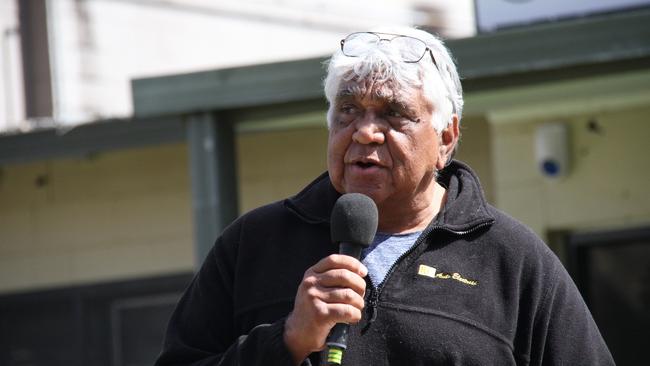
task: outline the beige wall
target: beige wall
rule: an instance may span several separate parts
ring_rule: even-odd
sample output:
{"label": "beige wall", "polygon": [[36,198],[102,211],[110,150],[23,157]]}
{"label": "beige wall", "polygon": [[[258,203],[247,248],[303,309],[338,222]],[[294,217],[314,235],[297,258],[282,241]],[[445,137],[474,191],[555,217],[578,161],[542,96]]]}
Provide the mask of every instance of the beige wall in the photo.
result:
{"label": "beige wall", "polygon": [[[27,164],[7,165],[0,170],[0,292],[23,290],[164,274],[193,270],[193,233],[187,149],[185,143],[157,147],[109,152],[90,157],[52,160]],[[260,133],[244,133],[237,136],[240,212],[292,195],[326,169],[327,130],[323,127]]]}
{"label": "beige wall", "polygon": [[[90,157],[52,160],[27,164],[7,165],[0,170],[0,292],[23,290],[164,274],[193,270],[193,233],[187,149],[185,143],[157,147],[109,152]],[[244,133],[237,136],[240,212],[292,195],[326,169],[327,130],[323,127],[260,133]]]}
{"label": "beige wall", "polygon": [[145,276],[190,269],[192,265],[192,235],[186,148],[182,144],[151,148],[104,153],[88,158],[62,159],[2,167],[0,178],[0,291],[57,286],[122,278]]}
{"label": "beige wall", "polygon": [[460,128],[461,136],[459,147],[455,158],[468,164],[475,172],[478,176],[482,186],[488,202],[493,202],[493,192],[494,188],[492,166],[492,151],[491,146],[492,142],[491,127],[486,119],[480,116],[469,116],[462,119]]}
{"label": "beige wall", "polygon": [[[492,151],[495,182],[495,202],[497,206],[531,226],[537,233],[543,236],[554,230],[603,230],[646,225],[650,224],[650,195],[648,189],[650,174],[648,166],[650,131],[650,107],[638,107],[624,110],[614,110],[554,119],[510,121],[503,123],[495,122],[492,127],[493,136]],[[536,125],[551,121],[565,121],[570,128],[572,169],[567,177],[555,181],[544,178],[538,172],[534,157],[534,133]],[[597,123],[599,132],[589,128],[590,121]]]}
{"label": "beige wall", "polygon": [[245,212],[262,205],[294,195],[316,177],[327,169],[326,160],[327,139],[328,133],[326,127],[240,134],[237,139],[237,152],[239,163],[238,168],[239,182],[240,212]]}
{"label": "beige wall", "polygon": [[[191,270],[193,263],[193,243],[187,148],[182,144],[109,152],[86,158],[64,159],[5,166],[0,170],[0,292],[147,276]],[[526,223],[544,237],[548,231],[563,229],[599,229],[632,226],[650,223],[650,196],[646,192],[650,176],[647,166],[650,107],[579,115],[563,119],[571,126],[573,170],[566,179],[550,182],[538,174],[533,155],[533,139],[535,126],[548,120],[509,120],[503,123],[474,116],[463,119],[462,140],[458,158],[469,163],[479,174],[489,201]],[[241,212],[294,194],[326,169],[327,130],[324,126],[260,132],[240,133],[237,137],[239,204]],[[600,127],[601,133],[591,132],[586,126],[593,118]]]}

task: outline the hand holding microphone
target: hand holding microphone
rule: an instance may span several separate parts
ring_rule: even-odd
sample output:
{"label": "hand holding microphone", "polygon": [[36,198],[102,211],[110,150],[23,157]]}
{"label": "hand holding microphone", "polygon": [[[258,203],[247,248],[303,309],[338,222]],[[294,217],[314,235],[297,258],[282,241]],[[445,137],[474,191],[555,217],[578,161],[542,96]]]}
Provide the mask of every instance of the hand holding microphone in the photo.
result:
{"label": "hand holding microphone", "polygon": [[362,248],[368,246],[373,240],[377,227],[378,215],[376,206],[370,198],[361,194],[353,193],[343,195],[337,201],[332,212],[331,225],[332,242],[339,243],[340,254],[331,255],[323,259],[306,271],[297,293],[293,311],[286,320],[284,339],[297,365],[306,358],[309,353],[321,350],[325,345],[326,337],[331,350],[328,361],[340,365],[343,350],[347,347],[347,324],[358,322],[361,318],[364,301],[366,269],[358,260]]}
{"label": "hand holding microphone", "polygon": [[[365,195],[357,193],[345,194],[338,199],[333,209],[331,219],[331,238],[334,243],[339,243],[339,253],[359,260],[362,249],[368,247],[372,242],[376,233],[378,222],[378,212],[374,201]],[[348,324],[344,322],[335,324],[328,337],[326,343],[328,347],[328,364],[335,365],[341,364],[344,351],[347,347]]]}

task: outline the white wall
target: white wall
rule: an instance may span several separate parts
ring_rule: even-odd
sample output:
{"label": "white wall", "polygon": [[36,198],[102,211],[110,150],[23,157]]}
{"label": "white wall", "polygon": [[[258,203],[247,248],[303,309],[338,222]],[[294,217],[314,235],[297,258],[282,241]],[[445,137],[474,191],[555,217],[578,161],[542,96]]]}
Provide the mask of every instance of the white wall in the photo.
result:
{"label": "white wall", "polygon": [[21,54],[18,17],[18,10],[16,0],[0,0],[0,132],[17,130],[24,126],[22,122],[25,116],[24,110],[23,83],[21,60]]}
{"label": "white wall", "polygon": [[[131,115],[132,111],[130,87],[130,80],[138,77],[179,73],[199,70],[321,56],[330,54],[338,47],[340,38],[351,31],[370,28],[378,24],[413,24],[419,21],[428,21],[406,1],[314,1],[310,2],[290,1],[223,1],[219,2],[200,0],[167,2],[151,0],[137,2],[110,0],[77,1],[73,0],[48,0],[48,9],[55,102],[55,119],[65,124],[73,124],[100,118]],[[473,19],[470,15],[463,23],[456,12],[454,21],[446,24],[452,34],[471,34],[473,30]],[[448,1],[447,5],[436,8],[443,14],[453,8]]]}
{"label": "white wall", "polygon": [[[428,26],[446,37],[456,38],[474,35],[473,1],[469,0],[313,0],[138,0],[45,0],[47,10],[53,99],[53,115],[55,123],[71,125],[103,118],[130,116],[133,111],[130,82],[134,78],[329,55],[338,46],[340,38],[350,32],[388,24],[404,24]],[[41,121],[25,121],[24,110],[19,33],[2,37],[2,48],[11,55],[0,59],[2,89],[0,93],[0,131],[41,127]],[[0,5],[0,30],[17,28],[17,0],[1,0]]]}

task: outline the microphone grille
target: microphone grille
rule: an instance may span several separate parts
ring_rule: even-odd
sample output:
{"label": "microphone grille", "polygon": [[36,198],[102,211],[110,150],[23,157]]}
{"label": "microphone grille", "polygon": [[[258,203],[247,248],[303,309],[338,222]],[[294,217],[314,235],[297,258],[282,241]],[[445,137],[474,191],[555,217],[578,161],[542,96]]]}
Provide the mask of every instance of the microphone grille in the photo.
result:
{"label": "microphone grille", "polygon": [[341,196],[336,202],[332,211],[331,218],[331,238],[334,243],[339,243],[344,242],[359,245],[363,247],[368,247],[372,242],[376,233],[378,222],[378,213],[376,205],[372,199],[365,195],[358,193],[349,193]]}

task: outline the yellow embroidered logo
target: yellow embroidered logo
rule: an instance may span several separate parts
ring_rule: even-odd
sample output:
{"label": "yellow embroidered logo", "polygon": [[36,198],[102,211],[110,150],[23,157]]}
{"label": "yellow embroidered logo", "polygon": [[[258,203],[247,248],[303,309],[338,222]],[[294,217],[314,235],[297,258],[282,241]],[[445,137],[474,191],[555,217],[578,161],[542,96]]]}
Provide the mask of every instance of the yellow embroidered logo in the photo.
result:
{"label": "yellow embroidered logo", "polygon": [[463,277],[458,273],[455,272],[450,274],[442,272],[438,272],[436,268],[421,264],[418,268],[418,275],[420,275],[432,278],[443,279],[452,279],[458,281],[467,285],[474,286],[478,285],[478,281],[474,280],[467,279]]}

